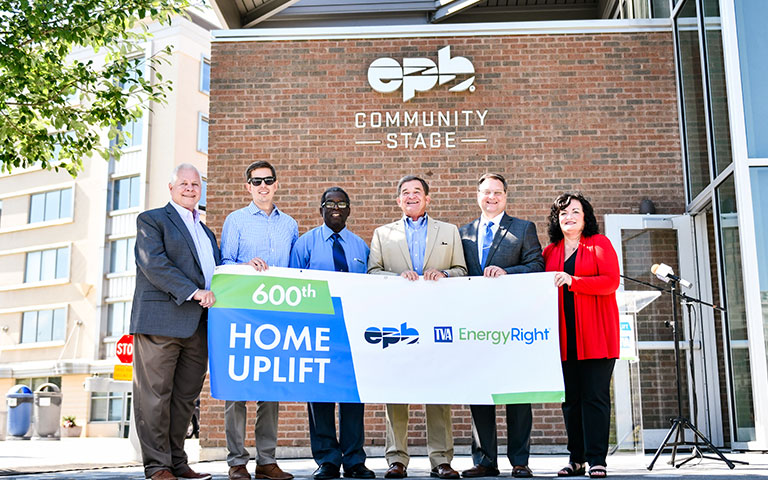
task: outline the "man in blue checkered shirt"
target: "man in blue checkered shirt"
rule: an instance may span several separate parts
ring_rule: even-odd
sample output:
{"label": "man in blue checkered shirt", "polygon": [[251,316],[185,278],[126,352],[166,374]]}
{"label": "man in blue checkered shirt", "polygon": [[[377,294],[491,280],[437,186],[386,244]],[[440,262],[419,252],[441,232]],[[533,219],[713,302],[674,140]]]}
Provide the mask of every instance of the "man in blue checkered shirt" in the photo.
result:
{"label": "man in blue checkered shirt", "polygon": [[[274,206],[273,199],[278,186],[275,168],[267,161],[256,161],[246,169],[246,187],[253,199],[249,205],[228,215],[222,229],[221,248],[223,264],[250,264],[259,272],[271,267],[288,267],[292,248],[298,237],[297,221]],[[275,459],[278,419],[278,403],[258,401],[255,428],[256,457],[257,463],[254,475],[255,479],[279,480],[291,480],[293,475],[281,470]],[[245,467],[251,455],[245,448],[246,414],[246,403],[242,401],[226,401],[225,410],[226,439],[228,452],[227,462],[230,467],[228,475],[231,480],[244,480],[252,478]]]}

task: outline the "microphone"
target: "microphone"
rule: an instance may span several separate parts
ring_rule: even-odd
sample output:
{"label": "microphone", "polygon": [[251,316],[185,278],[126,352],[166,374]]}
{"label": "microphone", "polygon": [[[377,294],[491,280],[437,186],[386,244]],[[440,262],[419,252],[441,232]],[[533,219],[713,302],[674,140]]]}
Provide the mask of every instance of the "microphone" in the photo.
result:
{"label": "microphone", "polygon": [[671,280],[677,281],[681,285],[686,288],[691,288],[692,284],[686,280],[674,275],[673,270],[670,266],[663,264],[654,264],[651,268],[651,272],[656,275],[657,278],[667,283]]}

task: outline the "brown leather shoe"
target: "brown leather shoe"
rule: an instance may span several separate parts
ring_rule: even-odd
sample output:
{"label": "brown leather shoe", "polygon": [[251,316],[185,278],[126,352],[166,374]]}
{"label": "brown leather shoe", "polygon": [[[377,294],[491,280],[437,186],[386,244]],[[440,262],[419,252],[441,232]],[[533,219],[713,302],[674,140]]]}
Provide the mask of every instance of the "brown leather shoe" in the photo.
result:
{"label": "brown leather shoe", "polygon": [[407,470],[404,464],[400,462],[393,462],[389,467],[384,476],[384,478],[397,479],[407,478]]}
{"label": "brown leather shoe", "polygon": [[468,470],[464,470],[461,474],[463,477],[468,478],[487,477],[498,476],[500,472],[497,467],[491,467],[478,464]]}
{"label": "brown leather shoe", "polygon": [[531,469],[526,465],[517,465],[513,467],[512,476],[516,478],[529,478],[533,477],[533,473]]}
{"label": "brown leather shoe", "polygon": [[439,465],[431,470],[430,476],[442,479],[456,479],[460,478],[459,473],[451,467],[450,463],[445,463]]}
{"label": "brown leather shoe", "polygon": [[177,478],[182,479],[210,480],[212,477],[212,475],[207,473],[200,473],[196,472],[187,466],[187,469],[182,472],[181,474],[177,473],[175,474]]}
{"label": "brown leather shoe", "polygon": [[153,474],[149,477],[148,478],[152,480],[177,480],[177,477],[174,475],[168,470],[159,470]]}
{"label": "brown leather shoe", "polygon": [[257,465],[254,475],[254,479],[279,480],[290,480],[294,478],[292,474],[282,471],[276,462],[271,464]]}
{"label": "brown leather shoe", "polygon": [[237,465],[229,468],[228,475],[229,480],[250,480],[251,476],[247,470],[246,465]]}

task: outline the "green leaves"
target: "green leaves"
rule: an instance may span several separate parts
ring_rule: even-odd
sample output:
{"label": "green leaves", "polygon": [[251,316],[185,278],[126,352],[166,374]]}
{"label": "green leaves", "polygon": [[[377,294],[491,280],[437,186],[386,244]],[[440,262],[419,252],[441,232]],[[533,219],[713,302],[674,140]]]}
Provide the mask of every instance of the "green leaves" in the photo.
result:
{"label": "green leaves", "polygon": [[[145,22],[157,21],[164,24],[188,6],[187,0],[45,0],[41,2],[20,0],[0,0],[0,171],[29,167],[38,163],[44,168],[63,168],[74,176],[83,169],[83,163],[97,153],[103,158],[118,157],[127,138],[116,127],[139,119],[153,103],[163,103],[170,86],[155,70],[169,61],[170,47],[149,58],[144,58],[143,44],[150,38]],[[110,147],[103,140],[105,133],[115,140]],[[83,55],[83,49],[90,49],[95,55]],[[98,60],[80,60],[90,56]]]}

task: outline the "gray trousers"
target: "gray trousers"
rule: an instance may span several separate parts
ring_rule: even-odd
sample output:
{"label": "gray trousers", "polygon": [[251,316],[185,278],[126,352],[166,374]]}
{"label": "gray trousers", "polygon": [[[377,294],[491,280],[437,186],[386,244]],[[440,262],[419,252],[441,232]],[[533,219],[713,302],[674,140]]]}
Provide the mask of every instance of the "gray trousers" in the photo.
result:
{"label": "gray trousers", "polygon": [[[258,401],[255,425],[255,440],[257,465],[264,465],[276,463],[276,452],[279,402],[272,402]],[[247,408],[245,401],[225,401],[225,420],[226,440],[228,452],[227,460],[228,466],[247,465],[250,455],[245,446]]]}
{"label": "gray trousers", "polygon": [[184,445],[187,429],[192,417],[195,401],[199,396],[207,369],[207,323],[202,319],[196,332],[190,338],[178,338],[155,335],[134,334],[133,408],[137,434],[140,444],[145,476],[149,477],[160,470],[168,470],[175,474],[182,473],[187,469],[187,456],[184,450]]}

